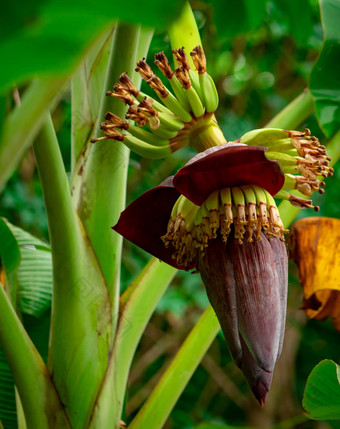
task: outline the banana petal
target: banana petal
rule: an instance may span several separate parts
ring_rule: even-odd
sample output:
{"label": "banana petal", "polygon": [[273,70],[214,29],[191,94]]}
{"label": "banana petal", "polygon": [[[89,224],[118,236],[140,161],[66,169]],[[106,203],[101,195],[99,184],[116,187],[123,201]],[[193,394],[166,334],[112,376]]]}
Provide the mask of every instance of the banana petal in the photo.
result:
{"label": "banana petal", "polygon": [[277,359],[281,332],[281,307],[279,279],[274,256],[270,243],[262,232],[261,236],[262,240],[251,243],[246,242],[241,245],[235,240],[228,240],[228,253],[232,261],[236,285],[237,308],[239,332],[258,365],[267,372],[272,372]]}
{"label": "banana petal", "polygon": [[243,354],[238,329],[236,291],[236,282],[233,274],[233,266],[230,257],[226,251],[226,244],[219,238],[210,241],[209,245],[205,250],[204,256],[200,255],[199,268],[201,274],[202,280],[205,285],[208,297],[211,304],[214,309],[220,323],[222,330],[227,342],[231,355],[238,366],[241,367]]}

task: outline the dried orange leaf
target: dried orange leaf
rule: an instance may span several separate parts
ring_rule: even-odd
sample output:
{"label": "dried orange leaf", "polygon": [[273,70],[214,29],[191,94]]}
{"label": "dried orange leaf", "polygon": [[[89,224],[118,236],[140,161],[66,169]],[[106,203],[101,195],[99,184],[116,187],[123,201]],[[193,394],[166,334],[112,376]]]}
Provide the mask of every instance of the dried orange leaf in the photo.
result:
{"label": "dried orange leaf", "polygon": [[2,285],[2,287],[5,283],[5,273],[1,266],[0,267],[0,285]]}
{"label": "dried orange leaf", "polygon": [[292,229],[291,238],[292,247],[291,252],[292,256],[298,267],[299,271],[300,281],[304,291],[304,298],[303,307],[308,317],[323,320],[329,317],[333,317],[333,323],[336,329],[340,331],[340,220],[332,218],[313,217],[303,219],[295,223]]}

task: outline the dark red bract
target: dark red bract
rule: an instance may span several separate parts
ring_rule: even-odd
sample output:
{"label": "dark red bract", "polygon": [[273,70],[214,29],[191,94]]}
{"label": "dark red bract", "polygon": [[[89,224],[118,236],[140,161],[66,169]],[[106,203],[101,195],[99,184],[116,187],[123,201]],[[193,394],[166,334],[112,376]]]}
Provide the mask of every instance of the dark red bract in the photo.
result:
{"label": "dark red bract", "polygon": [[217,146],[197,155],[182,168],[177,173],[174,178],[174,185],[177,190],[195,204],[200,205],[206,200],[213,191],[228,187],[238,186],[250,184],[257,185],[267,190],[271,195],[275,195],[282,187],[284,183],[284,175],[277,161],[268,160],[265,155],[266,148],[239,144],[224,144],[226,145]]}
{"label": "dark red bract", "polygon": [[117,232],[144,250],[157,257],[163,261],[179,269],[181,269],[172,258],[172,253],[165,247],[163,242],[160,237],[166,232],[167,226],[172,208],[180,194],[172,185],[172,178],[168,179],[166,184],[162,184],[148,191],[129,205],[122,213],[118,222],[113,228]]}

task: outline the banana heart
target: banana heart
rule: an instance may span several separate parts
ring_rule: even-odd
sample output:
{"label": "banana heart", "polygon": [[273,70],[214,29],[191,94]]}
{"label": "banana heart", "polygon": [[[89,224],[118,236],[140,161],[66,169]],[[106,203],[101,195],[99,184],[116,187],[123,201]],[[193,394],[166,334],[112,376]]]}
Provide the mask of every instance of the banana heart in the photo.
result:
{"label": "banana heart", "polygon": [[287,274],[288,266],[288,259],[285,244],[278,238],[270,240],[261,232],[261,241],[247,242],[240,244],[232,235],[225,244],[220,237],[210,241],[209,245],[199,260],[199,270],[207,291],[208,298],[216,313],[232,356],[237,365],[242,369],[256,398],[263,406],[271,383],[274,366],[281,352],[284,333],[285,322],[288,278]]}

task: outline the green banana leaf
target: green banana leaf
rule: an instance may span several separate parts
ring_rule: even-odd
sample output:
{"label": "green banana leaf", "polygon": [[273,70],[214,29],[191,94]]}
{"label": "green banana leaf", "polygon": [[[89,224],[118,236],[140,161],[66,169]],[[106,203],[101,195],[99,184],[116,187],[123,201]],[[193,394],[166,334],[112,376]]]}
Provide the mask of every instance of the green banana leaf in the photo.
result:
{"label": "green banana leaf", "polygon": [[[152,0],[141,2],[137,0],[131,0],[128,5],[124,2],[103,1],[99,4],[95,2],[77,0],[73,2],[46,0],[42,5],[40,1],[25,2],[21,0],[16,3],[6,2],[0,18],[0,47],[0,54],[2,58],[8,58],[7,66],[0,69],[0,90],[8,90],[13,83],[17,85],[29,80],[34,76],[67,76],[72,72],[87,48],[105,29],[110,28],[117,18],[125,22],[141,23],[149,27],[156,25],[164,29],[177,15],[183,4],[182,0],[175,0],[171,2],[163,2]],[[31,25],[27,25],[28,18]]]}
{"label": "green banana leaf", "polygon": [[324,360],[315,366],[308,378],[304,392],[303,403],[303,407],[308,418],[315,420],[340,420],[340,366],[331,360]]}
{"label": "green banana leaf", "polygon": [[39,318],[45,312],[50,309],[52,294],[52,262],[50,249],[48,245],[19,228],[7,223],[10,230],[16,239],[21,257],[20,265],[17,270],[17,282],[18,286],[17,295],[17,305],[21,312]]}
{"label": "green banana leaf", "polygon": [[339,74],[336,66],[340,61],[340,33],[339,29],[340,13],[340,3],[336,0],[320,0],[321,14],[321,18],[324,34],[324,41],[322,50],[320,55],[312,70],[309,87],[315,100],[316,115],[321,126],[326,135],[330,136],[338,130],[340,125],[340,105]]}
{"label": "green banana leaf", "polygon": [[[47,357],[50,320],[50,313],[52,293],[52,266],[51,253],[48,245],[0,217],[0,260],[2,264],[2,269],[5,274],[5,288],[11,293],[12,301],[22,318],[25,328],[45,361]],[[0,347],[0,418],[5,429],[17,429],[17,422],[14,382],[10,370],[2,349]]]}
{"label": "green banana leaf", "polygon": [[3,425],[5,429],[17,429],[17,424],[16,407],[15,398],[14,381],[7,362],[3,352],[2,348],[0,348],[0,418]]}

